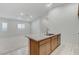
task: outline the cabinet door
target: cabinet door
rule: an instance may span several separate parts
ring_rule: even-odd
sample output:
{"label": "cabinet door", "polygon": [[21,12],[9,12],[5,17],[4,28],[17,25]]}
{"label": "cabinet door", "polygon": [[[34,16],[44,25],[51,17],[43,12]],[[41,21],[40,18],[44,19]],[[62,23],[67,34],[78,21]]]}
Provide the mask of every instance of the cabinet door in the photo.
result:
{"label": "cabinet door", "polygon": [[50,42],[46,43],[40,46],[40,55],[47,55],[51,52],[50,47]]}
{"label": "cabinet door", "polygon": [[30,55],[38,55],[38,42],[34,41],[35,40],[30,40]]}
{"label": "cabinet door", "polygon": [[58,42],[57,41],[57,37],[52,37],[51,44],[52,50],[54,50],[57,46]]}

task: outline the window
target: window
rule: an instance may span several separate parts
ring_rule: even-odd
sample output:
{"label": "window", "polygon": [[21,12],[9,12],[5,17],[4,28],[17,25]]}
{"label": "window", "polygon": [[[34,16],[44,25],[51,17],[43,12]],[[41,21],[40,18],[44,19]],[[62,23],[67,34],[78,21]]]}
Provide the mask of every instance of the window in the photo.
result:
{"label": "window", "polygon": [[25,28],[25,24],[18,24],[17,27],[18,25],[18,29],[24,29]]}
{"label": "window", "polygon": [[3,22],[2,25],[2,31],[6,31],[7,29],[7,27],[8,23]]}

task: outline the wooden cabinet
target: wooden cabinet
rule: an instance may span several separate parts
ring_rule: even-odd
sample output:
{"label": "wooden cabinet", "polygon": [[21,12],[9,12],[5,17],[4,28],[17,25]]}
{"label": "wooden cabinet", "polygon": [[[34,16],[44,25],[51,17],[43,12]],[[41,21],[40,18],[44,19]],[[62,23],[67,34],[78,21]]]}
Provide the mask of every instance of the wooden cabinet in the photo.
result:
{"label": "wooden cabinet", "polygon": [[34,41],[35,40],[30,40],[30,54],[33,55],[38,55],[39,54],[38,51],[39,51],[38,42]]}
{"label": "wooden cabinet", "polygon": [[42,55],[46,55],[50,53],[51,52],[50,49],[50,43],[46,43],[42,45],[41,44],[39,54]]}
{"label": "wooden cabinet", "polygon": [[58,34],[56,35],[50,36],[41,40],[37,41],[31,38],[29,38],[30,40],[30,55],[48,55],[49,54],[56,49],[56,46],[57,48],[60,44],[60,34]]}
{"label": "wooden cabinet", "polygon": [[55,50],[55,49],[58,45],[58,35],[57,35],[51,38],[51,49],[52,51]]}
{"label": "wooden cabinet", "polygon": [[[40,47],[39,54],[41,55],[45,55],[46,53],[46,55],[50,53],[51,52],[50,49],[51,48],[50,45],[50,39],[48,39],[44,42],[43,40],[44,43],[41,45],[40,45],[39,49]],[[40,42],[42,42],[41,40]],[[47,41],[47,42],[46,43],[46,41]]]}

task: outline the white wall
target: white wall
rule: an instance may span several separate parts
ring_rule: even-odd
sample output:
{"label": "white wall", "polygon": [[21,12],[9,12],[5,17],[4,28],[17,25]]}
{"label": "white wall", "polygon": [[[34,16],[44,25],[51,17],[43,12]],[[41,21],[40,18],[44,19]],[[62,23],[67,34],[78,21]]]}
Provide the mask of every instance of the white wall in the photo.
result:
{"label": "white wall", "polygon": [[70,39],[72,39],[74,33],[75,34],[79,32],[79,20],[77,15],[78,11],[77,12],[78,6],[78,4],[70,4],[60,7],[58,7],[54,9],[51,11],[50,12],[48,16],[49,20],[49,30],[50,28],[49,32],[56,33],[61,33],[61,36],[62,40],[65,40],[65,42]]}
{"label": "white wall", "polygon": [[[78,4],[74,4],[74,3],[73,4],[64,5],[60,7],[57,7],[57,8],[52,9],[52,11],[49,12],[48,17],[49,20],[48,20],[48,23],[47,26],[49,28],[49,32],[51,32],[51,33],[61,33],[61,39],[63,39],[62,41],[64,40],[65,41],[69,40],[69,39],[73,39],[73,35],[76,34],[79,32],[79,20],[78,20],[78,15],[77,14],[78,13]],[[45,27],[46,25],[44,25],[44,21],[43,21],[44,19],[41,19],[34,22],[33,22],[33,24],[32,24],[32,32],[34,32],[34,33],[39,33],[40,34],[40,31],[41,33],[45,33],[46,32],[46,27]],[[41,23],[40,23],[40,20],[41,20]],[[39,24],[41,24],[39,25]]]}
{"label": "white wall", "polygon": [[35,20],[37,21],[32,22],[31,27],[31,32],[34,34],[40,34],[41,30],[40,29],[40,20]]}
{"label": "white wall", "polygon": [[[25,34],[29,33],[29,24],[21,21],[17,21],[12,19],[13,20],[4,19],[0,19],[0,26],[2,22],[7,22],[8,23],[8,27],[7,31],[0,31],[0,54],[12,51],[13,50],[23,47],[25,47],[27,42],[27,39],[25,38]],[[21,31],[18,30],[17,25],[18,24],[25,24],[25,29]]]}

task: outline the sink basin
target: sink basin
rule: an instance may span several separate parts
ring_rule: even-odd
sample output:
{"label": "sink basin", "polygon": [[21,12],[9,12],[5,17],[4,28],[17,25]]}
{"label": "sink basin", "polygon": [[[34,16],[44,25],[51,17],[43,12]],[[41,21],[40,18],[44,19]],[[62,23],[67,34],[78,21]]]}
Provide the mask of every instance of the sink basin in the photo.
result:
{"label": "sink basin", "polygon": [[49,35],[55,35],[53,34],[49,33],[45,35],[51,36]]}

